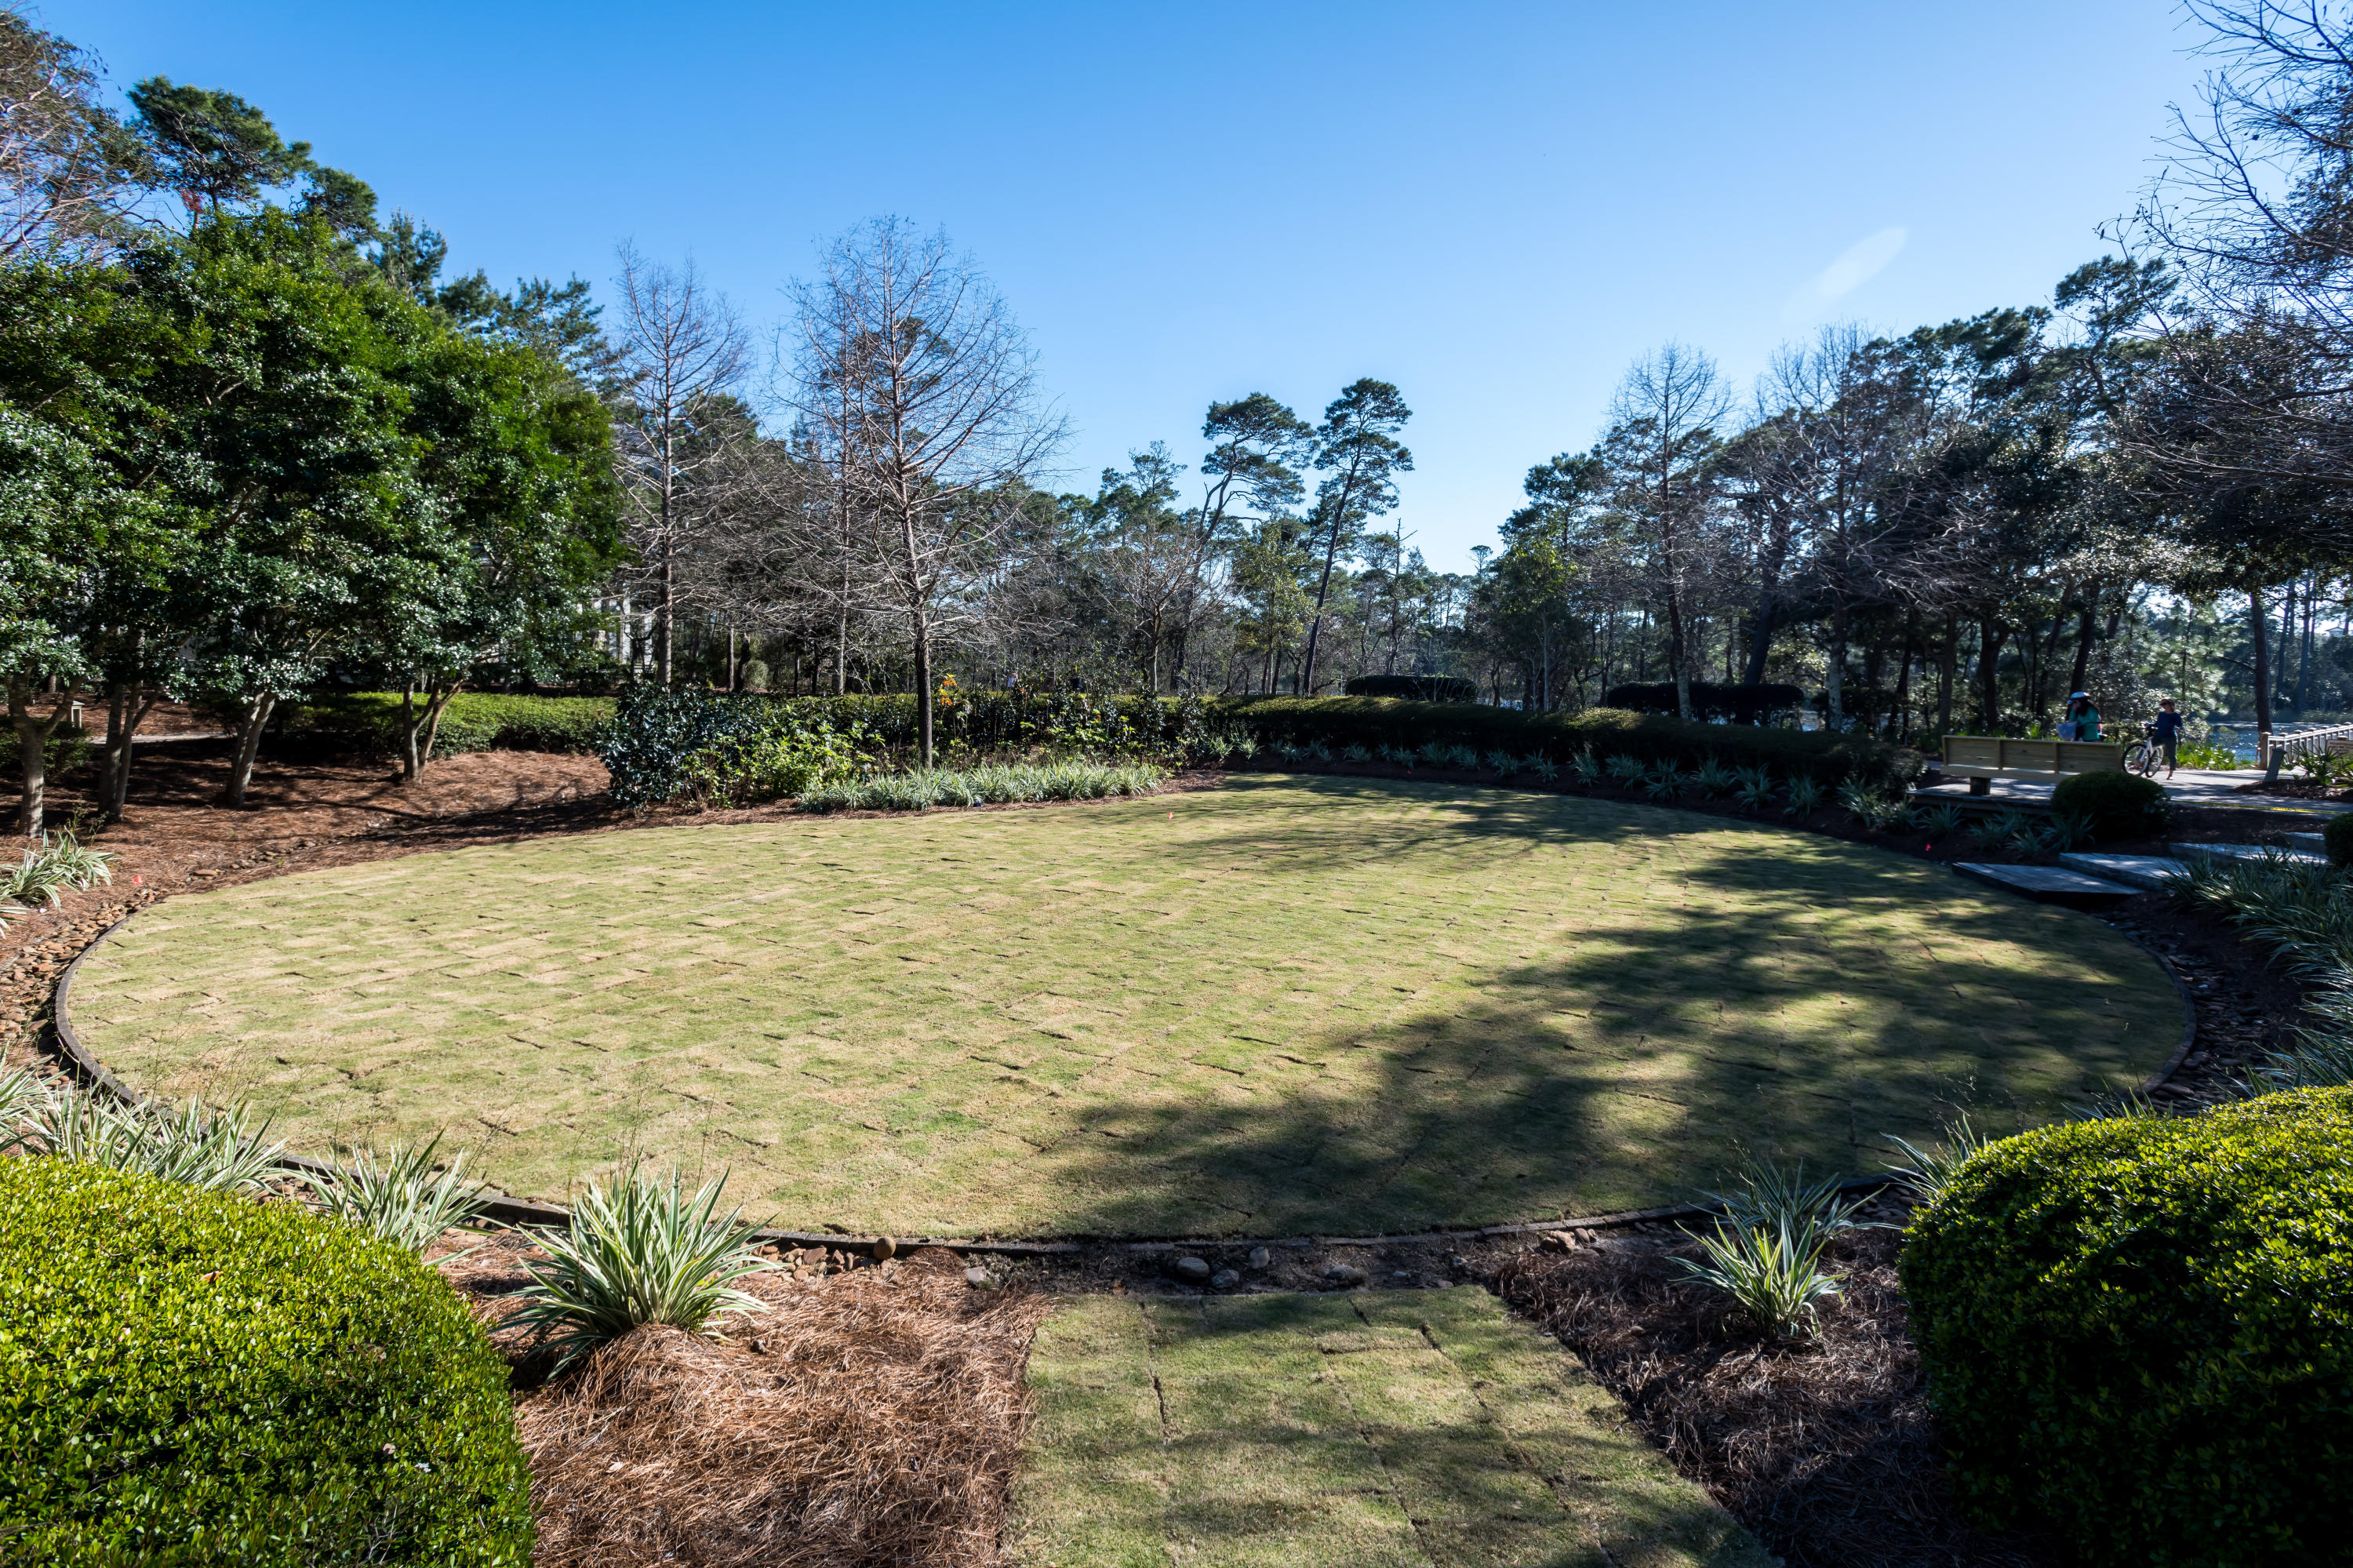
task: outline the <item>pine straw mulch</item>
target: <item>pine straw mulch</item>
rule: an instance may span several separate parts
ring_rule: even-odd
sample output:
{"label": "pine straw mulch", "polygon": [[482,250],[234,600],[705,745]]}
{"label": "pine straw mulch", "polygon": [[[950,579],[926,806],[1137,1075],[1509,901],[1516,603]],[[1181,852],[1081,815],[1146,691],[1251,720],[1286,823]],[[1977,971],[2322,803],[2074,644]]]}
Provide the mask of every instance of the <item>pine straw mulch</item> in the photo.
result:
{"label": "pine straw mulch", "polygon": [[1023,1378],[1031,1339],[1054,1298],[1030,1291],[973,1287],[956,1254],[932,1247],[874,1267],[840,1256],[744,1281],[769,1309],[721,1320],[723,1340],[649,1327],[612,1342],[549,1382],[543,1359],[521,1330],[496,1326],[512,1314],[529,1239],[509,1233],[445,1270],[487,1320],[517,1373],[517,1419],[533,1466],[537,1568],[635,1568],[638,1564],[771,1565],[993,1564],[1030,1410]]}
{"label": "pine straw mulch", "polygon": [[1683,1281],[1672,1259],[1699,1255],[1691,1244],[1607,1244],[1524,1255],[1497,1272],[1492,1283],[1508,1303],[1541,1324],[1580,1356],[1684,1474],[1697,1479],[1791,1568],[2045,1568],[2058,1561],[2044,1542],[1978,1531],[1957,1512],[1895,1275],[1898,1232],[1876,1228],[1849,1233],[1833,1244],[1831,1270],[1842,1276],[1842,1294],[1823,1310],[1818,1338],[1783,1344],[1766,1341],[1728,1314],[1724,1297]]}

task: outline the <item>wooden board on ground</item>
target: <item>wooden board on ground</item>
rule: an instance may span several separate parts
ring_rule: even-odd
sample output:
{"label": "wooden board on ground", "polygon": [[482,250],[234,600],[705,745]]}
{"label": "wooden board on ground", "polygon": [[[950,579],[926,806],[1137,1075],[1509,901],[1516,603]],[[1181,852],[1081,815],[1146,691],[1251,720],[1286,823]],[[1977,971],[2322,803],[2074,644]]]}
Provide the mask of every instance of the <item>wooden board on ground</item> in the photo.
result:
{"label": "wooden board on ground", "polygon": [[1462,1288],[1212,1298],[1081,1298],[1040,1328],[1029,1365],[1039,1412],[1016,1487],[1008,1556],[1022,1568],[1105,1568],[1189,1563],[1227,1568],[1453,1568],[1453,1564],[1764,1568],[1773,1560],[1700,1489],[1680,1477],[1575,1358],[1509,1316],[1483,1289]]}

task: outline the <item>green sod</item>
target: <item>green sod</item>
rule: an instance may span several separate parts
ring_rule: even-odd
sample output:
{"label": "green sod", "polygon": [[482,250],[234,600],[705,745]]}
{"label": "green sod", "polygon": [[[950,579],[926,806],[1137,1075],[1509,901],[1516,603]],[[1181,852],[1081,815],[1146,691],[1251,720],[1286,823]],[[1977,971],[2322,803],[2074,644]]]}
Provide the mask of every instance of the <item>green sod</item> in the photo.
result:
{"label": "green sod", "polygon": [[133,1083],[167,1094],[249,1099],[302,1151],[448,1134],[511,1192],[552,1199],[632,1156],[733,1175],[730,1192],[764,1221],[901,1234],[1345,1234],[1597,1213],[1680,1200],[1751,1155],[1852,1174],[1877,1169],[1884,1132],[1929,1137],[1957,1104],[1997,1127],[2051,1118],[2069,1100],[2137,1082],[2179,1041],[2179,1002],[2160,968],[2120,934],[2086,916],[2026,905],[1926,865],[1822,837],[1563,796],[1342,779],[1249,779],[1213,791],[1074,807],[658,829],[472,847],[184,895],[140,916],[83,965],[72,1012],[96,1052]]}
{"label": "green sod", "polygon": [[1165,1568],[1172,1563],[1274,1568],[1406,1568],[1505,1565],[1763,1568],[1772,1561],[1700,1488],[1680,1478],[1576,1360],[1508,1317],[1484,1290],[1458,1289],[1142,1301],[1097,1297],[1073,1301],[1040,1328],[1029,1366],[1039,1408],[1007,1538],[1020,1568]]}

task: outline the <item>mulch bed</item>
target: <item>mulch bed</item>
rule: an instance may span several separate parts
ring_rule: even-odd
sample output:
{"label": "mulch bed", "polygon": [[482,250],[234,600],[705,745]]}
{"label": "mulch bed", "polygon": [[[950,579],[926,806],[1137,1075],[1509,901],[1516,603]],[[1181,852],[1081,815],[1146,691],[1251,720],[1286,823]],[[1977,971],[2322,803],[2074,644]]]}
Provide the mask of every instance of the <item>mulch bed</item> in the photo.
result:
{"label": "mulch bed", "polygon": [[[1842,1294],[1824,1308],[1817,1338],[1788,1343],[1768,1342],[1727,1316],[1722,1297],[1683,1281],[1672,1260],[1699,1255],[1692,1245],[1639,1238],[1525,1255],[1500,1270],[1492,1283],[1508,1302],[1543,1325],[1586,1361],[1684,1473],[1699,1480],[1790,1568],[2042,1568],[2061,1562],[2047,1544],[2027,1537],[1989,1535],[1972,1527],[1957,1510],[1895,1275],[1897,1230],[1852,1231],[1833,1242],[1829,1266],[1842,1277]],[[1902,1205],[1891,1198],[1879,1212],[1890,1224],[1900,1221]]]}
{"label": "mulch bed", "polygon": [[722,1318],[719,1340],[651,1326],[611,1342],[556,1379],[526,1331],[510,1325],[533,1251],[526,1236],[507,1232],[444,1268],[482,1318],[515,1372],[518,1427],[532,1461],[538,1568],[622,1568],[686,1563],[718,1568],[997,1563],[1009,1488],[1031,1412],[1023,1379],[1031,1336],[1054,1302],[1037,1292],[972,1287],[955,1254],[930,1248],[883,1263],[814,1249],[782,1255],[782,1269],[741,1282],[767,1310]]}
{"label": "mulch bed", "polygon": [[[1030,1335],[1058,1290],[1187,1291],[1161,1260],[1110,1252],[1024,1263],[991,1258],[977,1287],[958,1255],[935,1248],[877,1266],[844,1252],[798,1254],[751,1287],[775,1306],[718,1343],[660,1330],[633,1334],[558,1379],[506,1319],[532,1244],[511,1232],[447,1268],[515,1367],[520,1420],[533,1456],[543,1564],[992,1563],[1029,1409],[1021,1381]],[[1819,1341],[1762,1344],[1672,1270],[1681,1233],[1652,1222],[1599,1234],[1567,1249],[1532,1238],[1339,1249],[1231,1261],[1252,1288],[1316,1288],[1333,1262],[1359,1266],[1375,1285],[1483,1280],[1585,1359],[1670,1455],[1789,1563],[1810,1568],[2015,1568],[2053,1561],[2036,1542],[1979,1534],[1955,1513],[1894,1276],[1895,1231],[1862,1231],[1837,1244],[1846,1293],[1826,1311]],[[409,786],[375,766],[263,762],[244,811],[218,806],[227,744],[191,738],[141,748],[127,819],[98,841],[121,855],[117,880],[0,930],[0,1061],[31,1053],[64,965],[119,917],[171,892],[429,850],[559,833],[777,818],[785,809],[623,815],[602,800],[603,769],[593,758],[498,752],[442,759]],[[2186,1108],[2214,1100],[2300,1022],[2300,989],[2224,927],[2162,895],[2142,895],[2105,916],[2169,959],[2198,1012],[2198,1046],[2159,1096]],[[2305,822],[2265,813],[2187,807],[2167,836],[2256,843]],[[1828,810],[1800,826],[1926,859],[1969,858],[1905,834],[1870,834]],[[1374,766],[1347,771],[1461,784],[1480,779]],[[60,822],[76,800],[61,789],[51,796]],[[1886,1197],[1879,1216],[1900,1222],[1900,1200]]]}

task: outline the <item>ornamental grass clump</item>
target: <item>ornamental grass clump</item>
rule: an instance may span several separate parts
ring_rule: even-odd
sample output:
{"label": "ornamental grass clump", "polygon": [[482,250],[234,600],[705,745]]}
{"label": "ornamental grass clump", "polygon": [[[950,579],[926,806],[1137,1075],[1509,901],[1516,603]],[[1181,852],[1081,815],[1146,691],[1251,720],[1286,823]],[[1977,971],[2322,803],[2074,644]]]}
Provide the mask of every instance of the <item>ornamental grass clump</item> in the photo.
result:
{"label": "ornamental grass clump", "polygon": [[1732,791],[1736,802],[1750,815],[1759,815],[1771,802],[1776,789],[1769,770],[1761,766],[1739,768],[1735,772]]}
{"label": "ornamental grass clump", "polygon": [[760,1302],[732,1286],[775,1266],[755,1253],[739,1209],[717,1213],[724,1177],[686,1195],[675,1170],[659,1178],[636,1165],[612,1178],[590,1183],[575,1202],[567,1232],[541,1234],[537,1239],[554,1261],[532,1266],[518,1321],[533,1328],[563,1365],[643,1324],[660,1324],[707,1336],[713,1318],[726,1310],[758,1310]]}
{"label": "ornamental grass clump", "polygon": [[1785,814],[1794,819],[1804,820],[1820,808],[1824,793],[1822,785],[1809,775],[1798,775],[1790,778],[1784,785]]}
{"label": "ornamental grass clump", "polygon": [[1156,792],[1167,779],[1164,769],[1147,763],[1108,763],[1076,759],[1058,762],[987,765],[964,769],[917,770],[828,784],[810,790],[797,802],[804,811],[827,812],[855,810],[907,810],[1023,802],[1057,801],[1140,796]]}
{"label": "ornamental grass clump", "polygon": [[1680,797],[1686,779],[1681,769],[1672,761],[1662,761],[1647,769],[1642,776],[1642,791],[1651,800],[1662,802],[1672,802]]}
{"label": "ornamental grass clump", "polygon": [[1630,789],[1640,785],[1645,771],[1645,765],[1640,758],[1630,754],[1617,753],[1609,756],[1603,763],[1603,770],[1609,779],[1622,788]]}
{"label": "ornamental grass clump", "polygon": [[2308,988],[2306,1010],[2317,1017],[2317,1027],[2299,1027],[2289,1044],[2257,1063],[2246,1086],[2250,1091],[2353,1084],[2353,876],[2334,866],[2281,853],[2267,853],[2258,858],[2190,857],[2169,880],[2171,891],[2186,902],[2210,909],[2273,951]]}
{"label": "ornamental grass clump", "polygon": [[209,1107],[195,1097],[177,1107],[159,1100],[125,1104],[105,1092],[62,1085],[44,1089],[17,1110],[7,1141],[27,1153],[54,1156],[107,1169],[148,1174],[206,1191],[248,1191],[262,1188],[285,1154],[282,1143],[267,1142],[269,1118],[251,1124],[245,1107]]}
{"label": "ornamental grass clump", "polygon": [[2273,1094],[2193,1115],[2063,1122],[1999,1142],[1971,1157],[1912,1220],[1900,1262],[1903,1287],[1958,1494],[1989,1526],[2045,1530],[2066,1559],[2098,1568],[2211,1568],[2345,1562],[2353,1527],[2353,1088]]}
{"label": "ornamental grass clump", "polygon": [[1719,799],[1732,793],[1737,783],[1737,777],[1735,771],[1714,756],[1703,760],[1694,775],[1694,780],[1701,795],[1707,799]]}
{"label": "ornamental grass clump", "polygon": [[529,1467],[516,1437],[506,1366],[449,1285],[405,1250],[304,1210],[63,1158],[0,1158],[0,1560],[26,1563],[381,1564],[438,1568],[528,1568],[533,1542]]}
{"label": "ornamental grass clump", "polygon": [[1944,1126],[1942,1140],[1924,1148],[1896,1135],[1887,1135],[1886,1141],[1903,1156],[1903,1163],[1888,1163],[1897,1181],[1917,1204],[1931,1203],[1969,1160],[1998,1140],[1976,1129],[1966,1111]]}
{"label": "ornamental grass clump", "polygon": [[16,863],[0,868],[0,920],[30,906],[59,906],[65,893],[84,890],[111,882],[115,854],[84,847],[71,832],[61,832],[44,837],[37,846],[26,848]]}
{"label": "ornamental grass clump", "polygon": [[316,1206],[326,1214],[420,1255],[446,1232],[475,1222],[485,1209],[484,1184],[466,1179],[462,1151],[440,1170],[435,1164],[439,1137],[420,1147],[394,1146],[381,1156],[367,1149],[357,1150],[338,1168],[304,1173]]}
{"label": "ornamental grass clump", "polygon": [[1694,1236],[1704,1261],[1676,1260],[1687,1277],[1725,1293],[1761,1332],[1778,1340],[1810,1330],[1818,1319],[1819,1303],[1839,1295],[1839,1282],[1819,1266],[1833,1237],[1858,1225],[1854,1216],[1862,1200],[1842,1198],[1836,1178],[1807,1182],[1802,1168],[1752,1167],[1730,1192],[1706,1194],[1725,1213],[1711,1234]]}
{"label": "ornamental grass clump", "polygon": [[[1572,753],[1565,766],[1571,782],[1578,788],[1592,788],[1601,777],[1601,765],[1588,746]],[[1549,764],[1549,759],[1539,755],[1539,760]]]}

